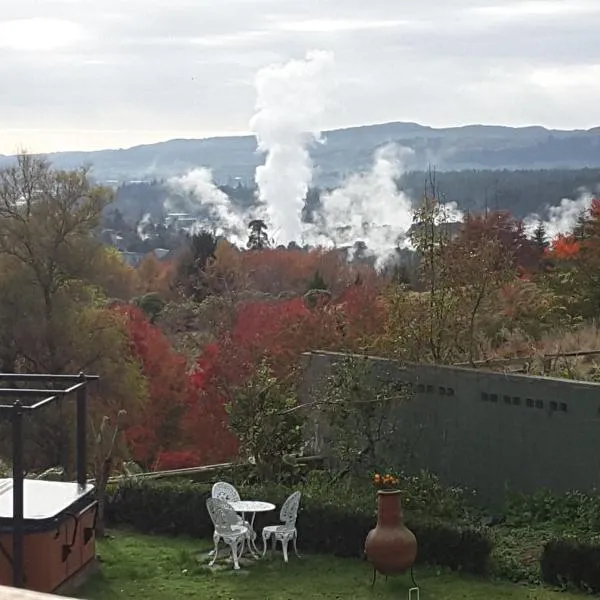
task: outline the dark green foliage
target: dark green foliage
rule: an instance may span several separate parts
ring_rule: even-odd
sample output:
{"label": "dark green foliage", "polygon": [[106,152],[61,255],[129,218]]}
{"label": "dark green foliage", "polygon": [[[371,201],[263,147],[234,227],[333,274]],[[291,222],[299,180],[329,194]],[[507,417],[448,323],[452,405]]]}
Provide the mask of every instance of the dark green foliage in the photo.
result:
{"label": "dark green foliage", "polygon": [[262,219],[254,219],[249,224],[249,235],[247,243],[247,248],[250,250],[261,250],[270,247],[267,231],[267,225]]}
{"label": "dark green foliage", "polygon": [[133,304],[141,309],[148,317],[151,323],[155,323],[157,318],[159,317],[165,305],[164,300],[155,292],[150,292],[133,299]]}
{"label": "dark green foliage", "polygon": [[298,404],[294,387],[288,382],[278,380],[267,362],[263,360],[246,383],[232,391],[232,399],[226,407],[229,417],[229,426],[239,440],[239,457],[245,462],[250,462],[254,467],[254,475],[261,481],[281,480],[290,470],[285,458],[301,453],[303,446],[303,428],[305,420],[303,411],[295,410]]}
{"label": "dark green foliage", "polygon": [[553,585],[572,585],[587,592],[600,593],[600,541],[590,542],[584,542],[571,538],[563,538],[549,541],[545,546],[541,559],[541,569],[543,581]]}
{"label": "dark green foliage", "polygon": [[318,290],[329,290],[327,284],[319,271],[317,270],[312,278],[307,285],[307,291]]}
{"label": "dark green foliage", "polygon": [[359,475],[378,469],[382,465],[392,465],[397,458],[391,448],[395,448],[393,441],[397,434],[399,406],[413,398],[411,388],[403,382],[391,383],[387,373],[378,373],[369,358],[349,355],[334,365],[322,394],[323,412],[328,417],[332,466],[341,472]]}
{"label": "dark green foliage", "polygon": [[[211,484],[167,483],[151,481],[130,481],[119,486],[113,491],[107,510],[107,517],[112,524],[130,526],[144,533],[196,536],[202,538],[211,538],[213,530],[205,505],[206,498],[210,495]],[[303,494],[298,521],[301,549],[306,552],[331,554],[343,557],[362,557],[366,534],[376,524],[376,504],[374,492],[369,496],[329,493],[312,493],[307,489]],[[485,572],[492,547],[489,537],[484,530],[408,516],[407,524],[414,532],[419,543],[418,561],[475,573]],[[256,498],[273,502],[279,509],[291,490],[281,486],[238,487],[243,498]],[[258,514],[254,525],[258,528],[277,519],[276,512],[265,515]]]}
{"label": "dark green foliage", "polygon": [[179,258],[177,265],[176,278],[175,276],[176,286],[180,288],[186,296],[197,302],[202,302],[210,293],[207,287],[204,275],[206,269],[212,260],[214,260],[218,242],[217,238],[210,232],[206,231],[202,231],[193,235],[188,239],[186,248]]}
{"label": "dark green foliage", "polygon": [[517,527],[541,525],[545,527],[549,524],[576,532],[588,532],[600,530],[600,495],[594,492],[587,493],[575,490],[558,495],[546,490],[540,490],[533,495],[517,494],[510,496],[506,504],[505,513],[507,524]]}
{"label": "dark green foliage", "polygon": [[[523,218],[533,213],[537,213],[544,217],[545,207],[559,205],[562,198],[578,198],[581,186],[593,190],[600,180],[600,170],[596,168],[589,169],[487,170],[436,171],[436,181],[438,188],[444,192],[444,202],[456,202],[462,211],[506,210],[518,218]],[[398,185],[413,197],[417,198],[423,193],[423,183],[427,177],[427,173],[415,171],[403,174]]]}
{"label": "dark green foliage", "polygon": [[543,253],[550,245],[548,238],[547,232],[543,221],[540,220],[534,232],[534,241],[538,249]]}

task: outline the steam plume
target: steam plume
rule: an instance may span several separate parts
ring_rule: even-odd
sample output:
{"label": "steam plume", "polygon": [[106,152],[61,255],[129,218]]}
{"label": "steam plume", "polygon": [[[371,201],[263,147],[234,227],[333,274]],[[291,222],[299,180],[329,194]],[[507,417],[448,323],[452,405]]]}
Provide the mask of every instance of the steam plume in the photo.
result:
{"label": "steam plume", "polygon": [[321,209],[318,219],[319,236],[316,241],[330,241],[337,246],[352,245],[358,242],[365,242],[370,251],[378,257],[383,258],[393,253],[398,244],[402,245],[412,224],[412,201],[402,192],[398,191],[396,181],[402,172],[402,159],[413,151],[391,145],[377,149],[372,169],[367,172],[352,175],[338,188],[321,197]]}
{"label": "steam plume", "polygon": [[[321,197],[321,209],[317,217],[316,228],[308,228],[308,237],[313,244],[320,245],[348,246],[361,242],[367,245],[368,252],[377,257],[376,266],[381,266],[395,254],[397,248],[407,248],[411,246],[408,236],[413,223],[413,205],[411,199],[397,187],[397,181],[404,171],[404,163],[414,152],[410,149],[390,144],[378,149],[375,154],[373,165],[370,171],[349,176],[342,186]],[[444,218],[449,221],[462,221],[463,215],[457,208],[455,203],[444,205]]]}
{"label": "steam plume", "polygon": [[255,176],[259,199],[262,204],[273,235],[277,237],[279,243],[287,244],[292,241],[300,241],[302,233],[302,212],[305,197],[312,179],[312,162],[308,152],[309,144],[320,141],[321,121],[326,108],[331,84],[331,71],[334,64],[333,53],[319,51],[308,52],[304,60],[292,60],[283,65],[273,65],[262,69],[256,74],[255,85],[257,93],[256,112],[249,125],[257,139],[258,150],[267,154],[265,163],[257,168]]}
{"label": "steam plume", "polygon": [[563,198],[558,206],[547,206],[545,217],[535,214],[530,215],[524,219],[524,224],[526,232],[531,236],[538,225],[542,223],[546,231],[547,236],[552,239],[556,238],[559,234],[568,234],[574,229],[580,216],[591,207],[593,196],[588,192],[582,192],[580,196],[576,199]]}
{"label": "steam plume", "polygon": [[145,213],[137,225],[137,234],[139,238],[143,241],[149,238],[150,236],[147,231],[147,229],[151,223],[151,217],[150,213]]}
{"label": "steam plume", "polygon": [[168,184],[175,194],[167,200],[165,207],[168,210],[181,210],[198,219],[191,230],[202,229],[204,220],[216,226],[215,234],[225,236],[233,243],[239,245],[243,244],[246,230],[247,217],[233,206],[228,196],[224,193],[214,184],[211,171],[205,168],[197,168],[180,177],[171,179]]}

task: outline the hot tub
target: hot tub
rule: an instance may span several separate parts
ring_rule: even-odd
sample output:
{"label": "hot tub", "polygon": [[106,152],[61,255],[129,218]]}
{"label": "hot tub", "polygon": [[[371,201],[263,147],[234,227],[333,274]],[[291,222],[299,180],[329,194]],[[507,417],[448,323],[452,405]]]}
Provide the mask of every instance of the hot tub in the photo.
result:
{"label": "hot tub", "polygon": [[[90,484],[81,485],[75,482],[60,482],[25,479],[23,485],[23,584],[27,589],[49,593],[55,591],[83,571],[95,558],[95,526],[97,503],[94,498],[94,486]],[[13,569],[12,554],[15,529],[13,515],[13,479],[0,479],[0,585],[13,585]]]}

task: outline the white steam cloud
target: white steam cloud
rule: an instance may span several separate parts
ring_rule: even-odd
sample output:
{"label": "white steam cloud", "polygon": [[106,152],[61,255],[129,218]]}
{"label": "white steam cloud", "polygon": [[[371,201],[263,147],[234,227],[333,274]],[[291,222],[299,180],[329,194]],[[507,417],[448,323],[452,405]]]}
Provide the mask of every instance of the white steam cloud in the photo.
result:
{"label": "white steam cloud", "polygon": [[251,130],[256,136],[259,151],[266,153],[265,163],[257,168],[255,178],[258,189],[258,197],[266,213],[264,217],[270,226],[271,234],[281,244],[300,241],[303,232],[302,213],[305,198],[312,180],[313,166],[308,150],[310,144],[320,141],[322,121],[330,96],[334,58],[332,52],[312,51],[307,54],[305,60],[292,60],[282,65],[272,65],[262,69],[256,74],[255,85],[257,94],[256,111],[250,123]]}
{"label": "white steam cloud", "polygon": [[192,232],[210,228],[202,225],[204,220],[213,227],[217,226],[214,233],[226,236],[233,244],[243,245],[247,236],[247,227],[248,217],[233,206],[228,196],[217,187],[213,181],[211,171],[206,168],[197,168],[180,177],[169,179],[168,184],[170,188],[177,195],[168,199],[165,206],[166,210],[183,210],[196,220],[191,228]]}
{"label": "white steam cloud", "polygon": [[[312,244],[327,246],[348,246],[363,242],[367,247],[368,252],[377,257],[376,266],[381,266],[396,253],[397,248],[410,248],[409,232],[413,224],[413,205],[410,197],[398,189],[397,182],[404,171],[404,162],[414,153],[411,149],[389,144],[378,149],[375,154],[372,169],[366,172],[350,175],[342,186],[321,197],[321,207],[314,226],[306,226],[306,237]],[[444,204],[442,213],[446,222],[462,221],[464,216],[455,203]]]}
{"label": "white steam cloud", "polygon": [[395,252],[396,247],[405,245],[407,234],[412,224],[412,204],[410,198],[398,190],[396,182],[402,173],[402,160],[413,152],[409,149],[401,148],[394,145],[386,145],[376,151],[373,165],[370,171],[351,175],[339,188],[321,196],[321,209],[317,218],[316,228],[307,228],[307,238],[312,242],[319,245],[349,246],[362,241],[368,246],[368,250],[382,260]]}
{"label": "white steam cloud", "polygon": [[[306,198],[313,175],[313,166],[309,152],[310,145],[321,141],[322,120],[330,104],[334,85],[334,55],[328,52],[312,51],[305,58],[263,68],[256,75],[256,112],[249,124],[257,139],[257,150],[266,154],[265,163],[256,168],[255,179],[258,190],[258,207],[249,212],[240,211],[214,183],[209,169],[198,168],[181,177],[171,179],[168,183],[172,193],[165,205],[167,211],[181,213],[173,216],[191,223],[190,231],[207,228],[203,223],[209,223],[236,245],[243,246],[247,238],[247,225],[253,218],[260,218],[266,221],[271,236],[280,244],[299,243],[313,246],[350,248],[351,253],[362,244],[369,254],[376,257],[376,266],[382,266],[395,255],[398,248],[410,248],[409,233],[413,223],[413,206],[410,198],[398,188],[397,183],[414,151],[391,143],[376,150],[370,171],[350,175],[340,187],[322,195],[312,224],[303,223],[302,216]],[[449,221],[463,221],[463,216],[454,203],[443,206],[444,220]]]}
{"label": "white steam cloud", "polygon": [[147,230],[151,224],[151,217],[150,213],[145,213],[137,225],[137,234],[140,239],[144,241],[151,237]]}
{"label": "white steam cloud", "polygon": [[523,221],[526,233],[531,236],[540,223],[542,223],[549,239],[553,239],[562,234],[568,234],[574,229],[580,216],[591,208],[593,196],[588,192],[582,192],[580,196],[576,199],[563,198],[559,205],[546,207],[546,215],[533,214],[526,217]]}

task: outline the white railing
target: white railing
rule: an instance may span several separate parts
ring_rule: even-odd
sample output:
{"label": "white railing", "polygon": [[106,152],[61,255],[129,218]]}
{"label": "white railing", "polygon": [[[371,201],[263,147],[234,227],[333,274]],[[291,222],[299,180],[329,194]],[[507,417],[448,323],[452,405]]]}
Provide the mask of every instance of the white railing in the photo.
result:
{"label": "white railing", "polygon": [[[60,598],[67,598],[63,596],[44,594],[27,590],[24,590],[10,587],[0,586],[0,600],[56,600]],[[66,599],[70,600],[74,599]]]}

